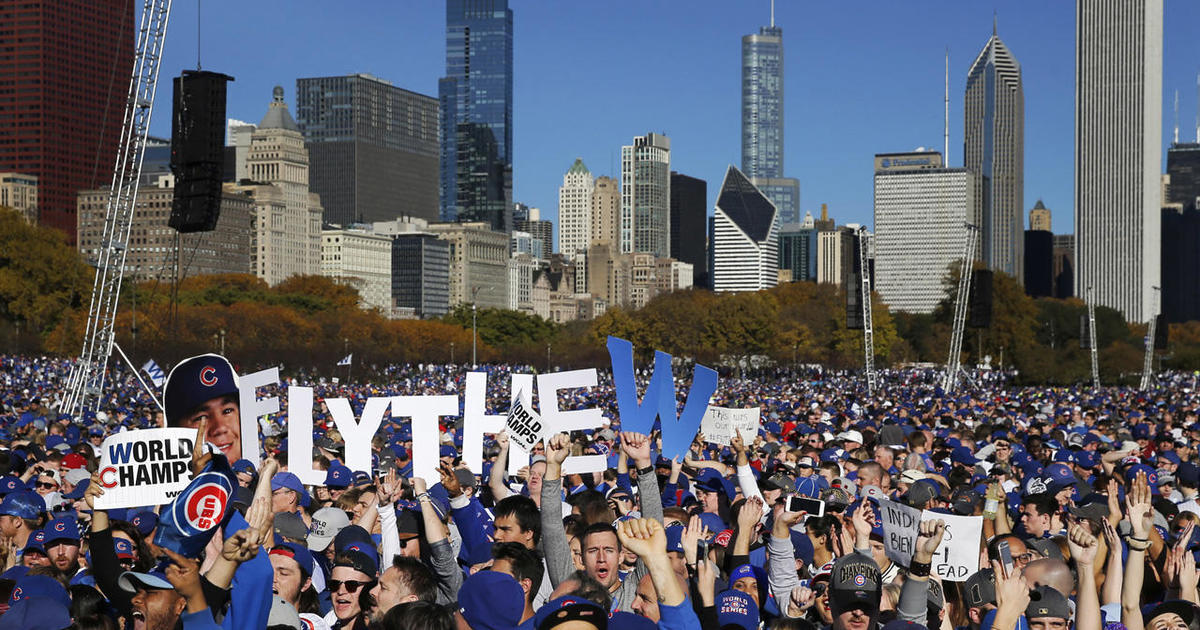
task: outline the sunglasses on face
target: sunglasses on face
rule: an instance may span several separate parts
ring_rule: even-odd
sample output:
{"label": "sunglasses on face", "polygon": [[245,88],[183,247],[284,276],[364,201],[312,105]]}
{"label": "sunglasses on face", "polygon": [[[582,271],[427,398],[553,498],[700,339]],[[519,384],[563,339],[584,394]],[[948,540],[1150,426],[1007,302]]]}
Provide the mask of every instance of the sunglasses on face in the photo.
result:
{"label": "sunglasses on face", "polygon": [[348,593],[352,594],[356,592],[362,587],[373,582],[368,581],[346,580],[348,581],[334,580],[329,580],[328,585],[332,593],[337,593],[344,584],[347,592]]}
{"label": "sunglasses on face", "polygon": [[57,484],[48,482],[38,482],[37,485],[40,488],[52,490],[57,488],[58,486]]}

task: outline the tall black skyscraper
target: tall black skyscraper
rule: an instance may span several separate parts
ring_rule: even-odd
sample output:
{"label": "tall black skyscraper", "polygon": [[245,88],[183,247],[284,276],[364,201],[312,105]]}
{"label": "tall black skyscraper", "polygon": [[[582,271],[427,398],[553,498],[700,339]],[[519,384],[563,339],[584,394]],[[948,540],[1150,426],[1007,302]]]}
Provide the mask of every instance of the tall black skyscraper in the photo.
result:
{"label": "tall black skyscraper", "polygon": [[1052,232],[1045,230],[1024,230],[1023,262],[1024,286],[1026,294],[1032,297],[1048,297],[1054,294],[1054,236]]}
{"label": "tall black skyscraper", "polygon": [[1196,202],[1200,194],[1200,143],[1177,143],[1170,147],[1167,154],[1168,192],[1162,211],[1161,244],[1161,312],[1169,322],[1181,322],[1200,319],[1200,205]]}
{"label": "tall black skyscraper", "polygon": [[392,220],[401,215],[431,220],[438,218],[438,101],[434,98],[399,88],[386,81],[365,74],[297,79],[297,122],[304,136],[310,159],[310,188],[321,197],[325,223],[344,224]]}
{"label": "tall black skyscraper", "polygon": [[506,0],[446,0],[446,76],[439,81],[439,98],[442,114],[442,148],[440,160],[440,214],[443,221],[482,221],[499,230],[510,231],[512,210],[513,14]]}
{"label": "tall black skyscraper", "polygon": [[670,177],[670,257],[693,265],[693,284],[699,285],[702,279],[707,278],[708,260],[705,241],[701,236],[706,230],[707,204],[707,185],[705,181],[672,171]]}

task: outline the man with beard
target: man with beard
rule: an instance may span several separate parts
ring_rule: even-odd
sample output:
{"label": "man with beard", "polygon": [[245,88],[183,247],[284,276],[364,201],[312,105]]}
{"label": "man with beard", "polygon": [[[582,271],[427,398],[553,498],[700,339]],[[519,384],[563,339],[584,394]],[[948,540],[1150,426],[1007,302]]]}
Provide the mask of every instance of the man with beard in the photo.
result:
{"label": "man with beard", "polygon": [[70,580],[79,570],[80,534],[78,524],[73,517],[66,516],[55,519],[47,524],[44,529],[45,535],[44,548],[53,568],[63,579]]}
{"label": "man with beard", "polygon": [[118,585],[123,592],[130,596],[130,615],[133,621],[133,630],[170,630],[174,628],[187,603],[184,597],[179,594],[163,573],[156,571],[146,573],[124,572],[118,580]]}

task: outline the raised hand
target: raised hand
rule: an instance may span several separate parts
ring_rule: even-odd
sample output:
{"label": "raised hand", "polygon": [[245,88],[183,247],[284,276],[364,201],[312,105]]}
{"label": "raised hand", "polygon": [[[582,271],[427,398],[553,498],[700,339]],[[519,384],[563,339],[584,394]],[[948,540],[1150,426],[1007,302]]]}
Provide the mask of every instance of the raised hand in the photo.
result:
{"label": "raised hand", "polygon": [[851,524],[854,533],[855,549],[866,549],[869,545],[870,535],[874,524],[875,516],[873,507],[867,499],[863,499],[858,508],[850,518]]}
{"label": "raised hand", "polygon": [[[571,441],[568,433],[558,433],[550,438],[546,445],[546,451],[547,463],[556,465],[560,467],[565,460],[570,454]],[[625,448],[623,443],[622,449]]]}
{"label": "raised hand", "polygon": [[1077,566],[1085,566],[1089,567],[1093,565],[1096,557],[1099,545],[1098,540],[1085,526],[1079,523],[1074,523],[1068,529],[1068,545],[1071,557],[1075,561]]}
{"label": "raised hand", "polygon": [[248,529],[250,541],[256,547],[263,544],[271,538],[273,530],[273,515],[270,505],[270,499],[266,497],[255,497],[246,513],[246,519],[249,525]]}
{"label": "raised hand", "polygon": [[187,602],[189,612],[197,612],[207,607],[201,583],[198,561],[183,556],[169,549],[163,548],[172,563],[165,568],[165,576],[175,589]]}
{"label": "raised hand", "polygon": [[453,468],[444,462],[439,464],[438,470],[442,484],[451,498],[455,498],[463,494],[463,491]]}
{"label": "raised hand", "polygon": [[1152,526],[1152,496],[1145,471],[1138,473],[1126,494],[1126,506],[1134,537],[1147,540]]}
{"label": "raised hand", "polygon": [[258,552],[259,547],[256,541],[257,535],[250,532],[253,530],[245,529],[237,532],[232,536],[225,540],[222,546],[221,555],[224,560],[234,563],[242,563],[254,557]]}
{"label": "raised hand", "polygon": [[640,469],[648,467],[651,463],[650,452],[650,448],[651,442],[648,436],[639,433],[622,431],[621,434],[621,450],[626,453],[627,457],[634,462],[636,467]]}
{"label": "raised hand", "polygon": [[502,451],[508,449],[509,445],[509,438],[507,434],[507,429],[501,431],[495,435],[495,440],[497,444]]}
{"label": "raised hand", "polygon": [[703,606],[707,607],[715,605],[715,591],[716,569],[715,565],[706,558],[701,558],[697,565],[697,588]]}
{"label": "raised hand", "polygon": [[193,445],[192,458],[190,464],[193,475],[198,474],[211,459],[212,455],[205,447],[208,421],[207,417],[202,417],[196,428],[197,433]]}
{"label": "raised hand", "polygon": [[697,563],[697,545],[702,535],[702,531],[704,527],[701,520],[698,515],[693,515],[684,527],[681,537],[681,542],[684,552],[685,560],[689,565]]}
{"label": "raised hand", "polygon": [[811,588],[801,585],[792,589],[789,599],[789,605],[790,607],[789,616],[794,617],[800,617],[811,607],[816,603],[816,594]]}
{"label": "raised hand", "polygon": [[391,503],[395,499],[399,492],[401,486],[401,482],[396,472],[395,468],[389,468],[381,480],[377,487],[377,498],[379,506],[385,506]]}
{"label": "raised hand", "polygon": [[764,511],[763,503],[760,497],[755,496],[747,499],[743,504],[738,514],[737,519],[739,528],[744,531],[750,531],[761,521]]}
{"label": "raised hand", "polygon": [[654,556],[660,557],[666,555],[666,535],[662,525],[656,519],[648,518],[642,519],[629,519],[621,522],[617,529],[618,536],[623,547],[644,559]]}
{"label": "raised hand", "polygon": [[946,530],[944,520],[938,519],[921,521],[918,527],[918,534],[915,545],[913,561],[925,563],[930,562],[942,540]]}
{"label": "raised hand", "polygon": [[1012,575],[1005,575],[1003,565],[998,561],[992,561],[992,566],[995,578],[995,589],[998,608],[1016,616],[1023,614],[1030,601],[1030,587],[1024,577],[1023,571],[1014,569]]}

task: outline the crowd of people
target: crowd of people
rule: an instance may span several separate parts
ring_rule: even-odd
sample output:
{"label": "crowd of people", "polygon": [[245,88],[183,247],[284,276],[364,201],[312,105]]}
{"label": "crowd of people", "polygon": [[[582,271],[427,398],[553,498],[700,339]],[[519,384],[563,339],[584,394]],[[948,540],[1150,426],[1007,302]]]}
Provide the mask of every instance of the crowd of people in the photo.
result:
{"label": "crowd of people", "polygon": [[[176,365],[160,396],[151,397],[132,376],[116,369],[98,409],[74,418],[58,411],[71,364],[57,359],[0,355],[0,630],[282,628],[310,630],[575,629],[1034,630],[1200,630],[1200,456],[1200,402],[1194,375],[1166,373],[1151,388],[1015,388],[1002,372],[985,373],[947,394],[934,370],[884,371],[874,394],[855,375],[787,372],[721,380],[712,405],[760,408],[761,426],[722,445],[698,433],[685,456],[666,459],[659,430],[646,435],[622,429],[610,377],[602,369],[599,387],[563,393],[562,407],[601,407],[607,427],[550,436],[535,447],[527,465],[509,466],[514,444],[504,432],[486,436],[479,475],[462,462],[462,423],[444,419],[436,480],[413,476],[412,427],[387,417],[372,443],[372,470],[352,470],[324,400],[346,397],[358,412],[368,396],[461,393],[468,367],[439,365],[395,366],[376,382],[332,382],[297,373],[288,382],[313,386],[317,399],[312,453],[289,450],[286,409],[260,421],[260,453],[242,452],[234,367],[212,354]],[[99,509],[106,485],[98,469],[104,440],[113,433],[167,426],[197,429],[192,471],[226,470],[235,486],[231,502],[194,552],[181,552],[175,504]],[[941,576],[936,553],[950,542],[946,522],[953,516],[981,519],[977,572]],[[879,510],[890,501],[924,511],[907,556],[899,562]],[[488,411],[505,412],[510,374],[534,371],[523,366],[480,366],[488,375]],[[586,453],[608,457],[605,471],[576,473],[568,458]],[[302,457],[324,474],[323,484],[305,484],[288,466]]]}

